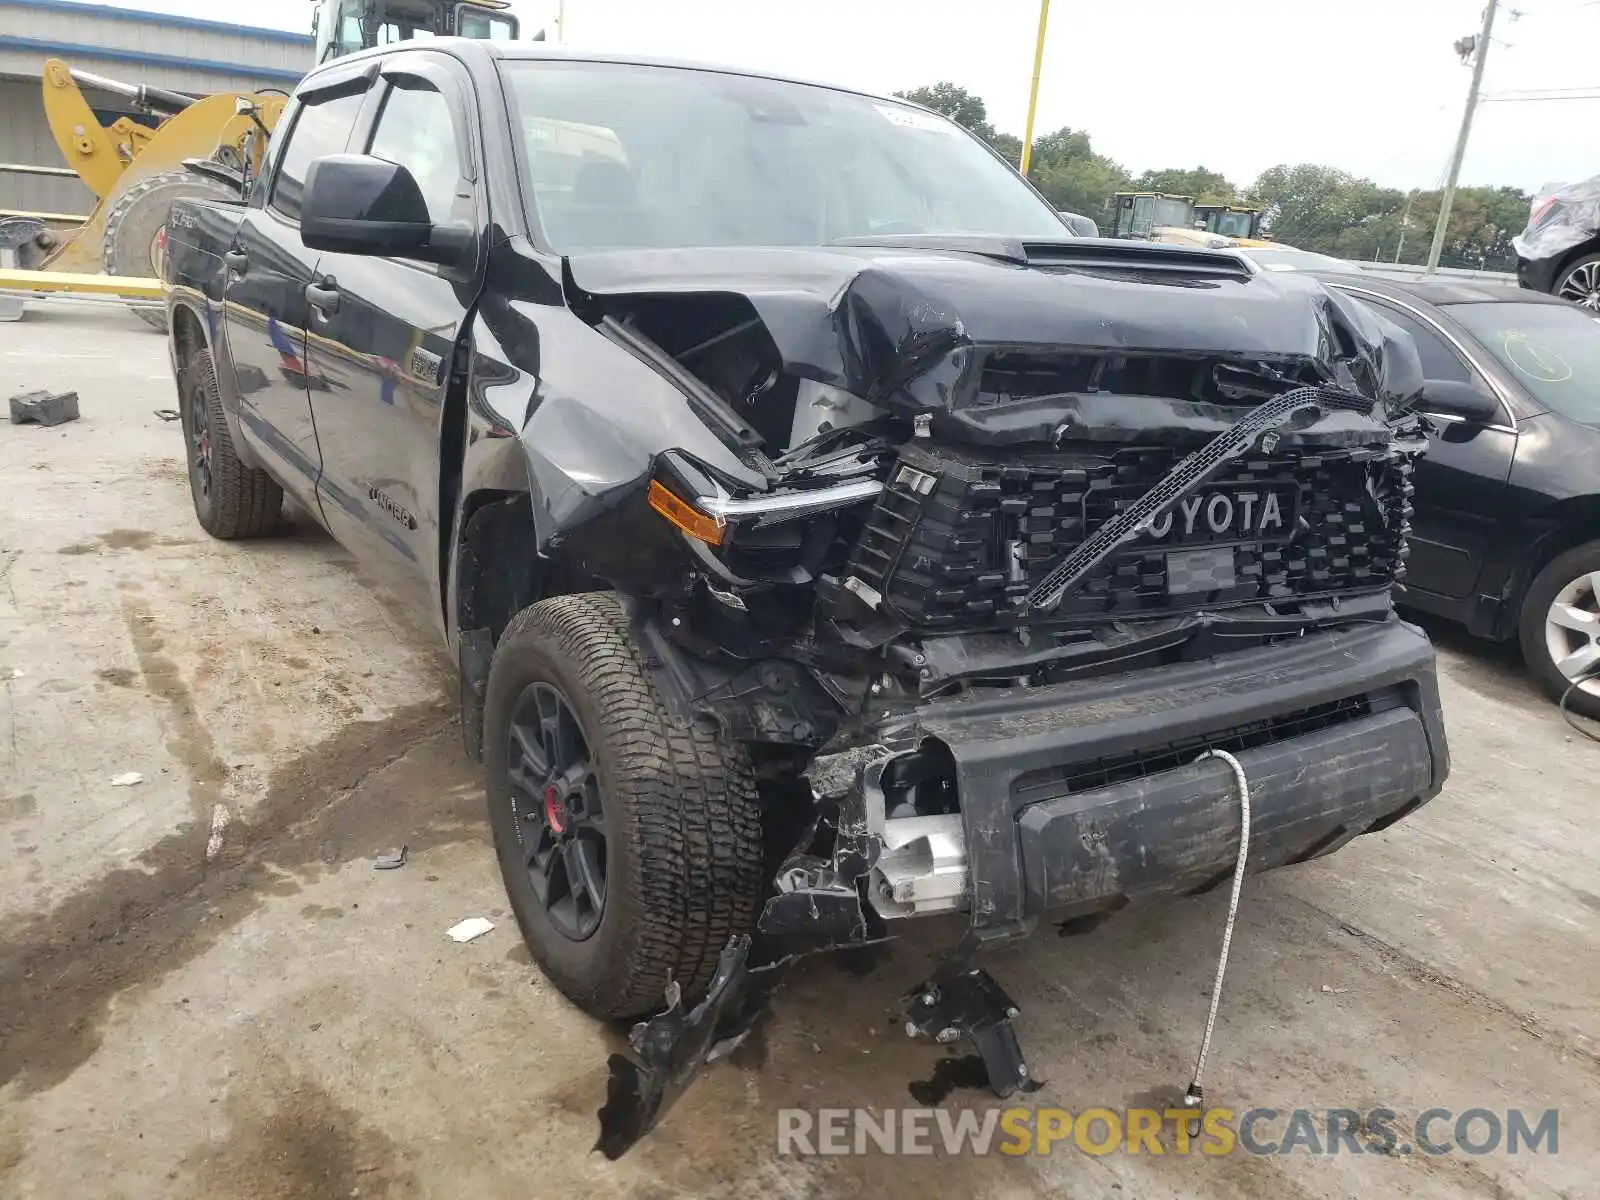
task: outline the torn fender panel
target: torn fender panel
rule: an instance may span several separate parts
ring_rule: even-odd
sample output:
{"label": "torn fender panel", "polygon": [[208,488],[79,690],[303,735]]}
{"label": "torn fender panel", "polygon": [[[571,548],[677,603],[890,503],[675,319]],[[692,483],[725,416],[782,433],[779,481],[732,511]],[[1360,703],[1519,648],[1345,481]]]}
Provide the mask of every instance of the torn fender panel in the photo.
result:
{"label": "torn fender panel", "polygon": [[540,551],[645,485],[655,456],[669,449],[681,450],[731,480],[759,489],[765,480],[736,457],[692,411],[681,390],[562,306],[514,300],[485,306],[482,315],[488,334],[503,349],[513,368],[473,392],[474,421],[467,461],[486,456],[472,436],[515,440],[521,449]]}
{"label": "torn fender panel", "polygon": [[[575,306],[604,309],[607,299],[678,294],[732,294],[746,298],[769,331],[786,371],[880,401],[906,382],[934,370],[942,379],[932,401],[924,388],[917,401],[953,406],[971,383],[964,375],[976,363],[967,346],[1053,349],[1086,347],[1133,353],[1177,352],[1317,362],[1329,382],[1348,383],[1381,398],[1410,396],[1421,388],[1414,350],[1395,339],[1365,309],[1307,277],[1222,271],[1232,258],[1203,252],[1177,256],[1160,271],[1144,269],[1138,255],[1116,242],[1098,242],[1095,266],[1075,266],[1067,259],[1027,267],[1007,258],[924,247],[725,248],[600,253],[569,260]],[[1125,269],[1116,269],[1119,254],[1130,257]]]}

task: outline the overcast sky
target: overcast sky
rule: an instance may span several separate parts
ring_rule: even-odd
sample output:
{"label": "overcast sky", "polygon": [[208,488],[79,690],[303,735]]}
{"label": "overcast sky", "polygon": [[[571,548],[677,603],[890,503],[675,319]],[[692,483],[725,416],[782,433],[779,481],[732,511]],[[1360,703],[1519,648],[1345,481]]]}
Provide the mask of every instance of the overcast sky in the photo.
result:
{"label": "overcast sky", "polygon": [[[1089,131],[1096,148],[1134,170],[1205,165],[1243,184],[1277,162],[1328,163],[1393,187],[1436,186],[1442,180],[1470,77],[1450,45],[1480,27],[1481,0],[1052,0],[1036,131],[1068,125]],[[997,128],[1022,134],[1039,0],[565,0],[568,43],[741,65],[883,92],[949,79],[983,96]],[[1483,104],[1478,112],[1462,178],[1466,184],[1508,184],[1525,188],[1600,174],[1600,101]],[[1484,92],[1600,86],[1600,0],[1503,0],[1487,65]],[[253,23],[307,32],[312,10],[310,0],[255,0],[237,8]],[[117,6],[215,16],[213,0],[100,0]],[[529,34],[556,13],[556,0],[518,0],[516,7]]]}

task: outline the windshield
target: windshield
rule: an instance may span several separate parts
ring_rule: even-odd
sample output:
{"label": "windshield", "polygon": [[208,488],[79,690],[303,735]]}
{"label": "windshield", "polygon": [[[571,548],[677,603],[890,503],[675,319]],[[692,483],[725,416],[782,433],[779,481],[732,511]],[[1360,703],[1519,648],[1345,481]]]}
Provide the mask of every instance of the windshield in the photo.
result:
{"label": "windshield", "polygon": [[1600,318],[1572,305],[1488,302],[1450,305],[1449,314],[1470,332],[1525,388],[1550,409],[1579,422],[1600,427]]}
{"label": "windshield", "polygon": [[456,30],[458,36],[475,39],[494,41],[515,41],[518,33],[517,18],[501,13],[462,6],[458,8]]}
{"label": "windshield", "polygon": [[1221,212],[1212,214],[1208,224],[1209,231],[1231,238],[1248,238],[1252,236],[1252,214],[1244,212]]}
{"label": "windshield", "polygon": [[1071,235],[1055,212],[980,142],[953,123],[918,108],[819,87],[703,70],[588,62],[508,61],[504,65],[526,189],[550,246],[561,253],[637,247],[822,246],[843,238],[875,235],[980,233],[1060,239]]}
{"label": "windshield", "polygon": [[1193,220],[1193,207],[1187,200],[1168,198],[1159,198],[1154,201],[1152,208],[1152,225],[1159,227],[1189,227]]}

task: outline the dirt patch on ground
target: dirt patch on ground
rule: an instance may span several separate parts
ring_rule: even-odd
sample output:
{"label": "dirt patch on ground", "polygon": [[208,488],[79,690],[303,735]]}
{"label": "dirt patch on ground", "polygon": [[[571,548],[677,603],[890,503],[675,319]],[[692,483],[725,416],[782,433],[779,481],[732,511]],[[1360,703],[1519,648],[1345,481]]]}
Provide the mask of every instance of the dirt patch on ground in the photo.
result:
{"label": "dirt patch on ground", "polygon": [[168,704],[165,744],[168,751],[184,767],[189,779],[189,791],[198,819],[207,819],[221,799],[228,768],[218,755],[214,740],[200,717],[194,697],[176,662],[163,652],[165,644],[152,615],[137,611],[137,604],[125,597],[123,604],[125,622],[146,683],[151,693]]}
{"label": "dirt patch on ground", "polygon": [[153,546],[172,547],[190,546],[198,544],[195,539],[160,535],[144,530],[116,529],[98,536],[100,541],[107,549],[118,550],[127,549],[137,551],[145,551]]}
{"label": "dirt patch on ground", "polygon": [[138,678],[138,673],[130,669],[124,668],[107,668],[95,671],[97,678],[116,687],[129,688],[133,687]]}
{"label": "dirt patch on ground", "polygon": [[[26,1141],[20,1117],[14,1109],[0,1108],[0,1185],[20,1165],[25,1155]],[[0,1187],[0,1195],[5,1193]]]}
{"label": "dirt patch on ground", "polygon": [[37,809],[36,797],[30,792],[18,795],[0,798],[0,824],[22,819],[35,813]]}
{"label": "dirt patch on ground", "polygon": [[[480,800],[465,788],[466,801],[451,797],[476,775],[459,750],[459,738],[442,703],[430,702],[402,710],[384,721],[355,724],[273,775],[266,795],[244,821],[229,822],[222,846],[207,860],[211,828],[203,821],[159,842],[140,858],[138,869],[114,871],[52,912],[27,920],[0,939],[0,1088],[15,1080],[25,1093],[47,1088],[67,1078],[100,1045],[100,1027],[111,1000],[126,989],[149,983],[192,960],[257,907],[264,896],[299,889],[295,879],[371,853],[399,837],[416,850],[477,835]],[[357,787],[403,757],[404,767],[356,793]]]}
{"label": "dirt patch on ground", "polygon": [[256,1200],[305,1200],[312,1197],[408,1197],[422,1194],[415,1175],[405,1164],[405,1152],[390,1139],[370,1127],[315,1082],[302,1078],[267,1082],[254,1080],[235,1088],[229,1102],[231,1128],[225,1140],[193,1151],[195,1183],[182,1189],[186,1194]]}
{"label": "dirt patch on ground", "polygon": [[58,550],[59,555],[77,556],[100,553],[102,549],[144,551],[156,546],[167,547],[193,546],[197,544],[196,539],[157,535],[149,530],[115,529],[97,536],[97,540],[74,543]]}

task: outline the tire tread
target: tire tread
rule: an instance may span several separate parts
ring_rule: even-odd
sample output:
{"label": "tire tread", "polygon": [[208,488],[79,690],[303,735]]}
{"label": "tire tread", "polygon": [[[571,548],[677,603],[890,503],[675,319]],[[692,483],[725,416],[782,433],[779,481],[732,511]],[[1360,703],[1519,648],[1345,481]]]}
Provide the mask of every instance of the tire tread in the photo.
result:
{"label": "tire tread", "polygon": [[283,499],[282,489],[265,470],[247,468],[236,455],[222,409],[215,365],[209,350],[200,350],[185,368],[183,405],[192,385],[197,383],[206,390],[207,419],[212,446],[211,510],[203,511],[196,496],[196,515],[208,533],[222,540],[238,540],[272,535],[279,526]]}
{"label": "tire tread", "polygon": [[602,728],[591,732],[611,757],[612,785],[604,794],[609,813],[625,809],[634,819],[615,822],[611,835],[630,834],[629,852],[642,867],[640,895],[623,900],[616,944],[629,948],[624,961],[603,972],[598,984],[569,997],[598,1016],[631,1017],[659,1009],[668,979],[676,979],[688,999],[704,992],[730,936],[754,929],[765,895],[760,806],[754,777],[744,750],[725,741],[713,725],[703,720],[683,721],[666,705],[651,682],[621,603],[609,592],[554,597],[523,610],[507,625],[501,647],[531,638],[572,664],[585,692],[596,699]]}

